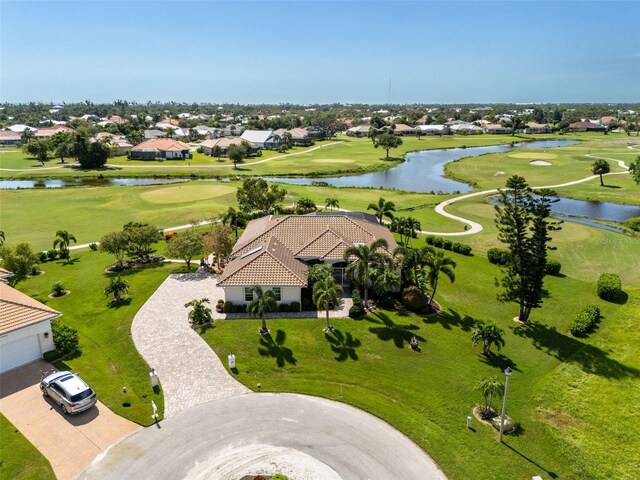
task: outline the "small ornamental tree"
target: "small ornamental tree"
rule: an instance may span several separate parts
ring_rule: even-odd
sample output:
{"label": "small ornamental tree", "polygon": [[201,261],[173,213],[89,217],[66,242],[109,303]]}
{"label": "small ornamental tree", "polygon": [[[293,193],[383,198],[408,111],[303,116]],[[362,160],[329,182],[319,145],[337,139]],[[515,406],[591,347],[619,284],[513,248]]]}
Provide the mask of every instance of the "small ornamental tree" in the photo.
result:
{"label": "small ornamental tree", "polygon": [[481,391],[483,398],[483,404],[481,408],[481,412],[484,419],[494,414],[492,406],[492,398],[501,396],[504,392],[504,384],[495,377],[484,378],[477,388]]}
{"label": "small ornamental tree", "polygon": [[400,137],[395,135],[392,133],[387,132],[376,136],[373,140],[375,148],[383,148],[386,152],[386,159],[389,160],[389,152],[391,148],[396,148],[402,145],[403,141]]}
{"label": "small ornamental tree", "polygon": [[592,166],[592,171],[594,175],[599,175],[600,181],[600,185],[604,187],[603,179],[603,175],[610,172],[610,167],[609,163],[605,160],[601,159],[597,159]]}
{"label": "small ornamental tree", "polygon": [[210,303],[208,298],[203,298],[201,299],[194,299],[184,305],[186,309],[187,308],[191,307],[188,317],[192,324],[197,325],[202,325],[211,321],[212,319],[212,311],[206,304]]}
{"label": "small ornamental tree", "polygon": [[112,277],[108,286],[104,290],[105,296],[114,295],[113,303],[119,303],[124,299],[123,295],[129,291],[129,285],[127,281],[118,276],[119,277]]}
{"label": "small ornamental tree", "polygon": [[478,321],[475,326],[472,332],[472,341],[474,346],[481,344],[482,346],[482,354],[486,356],[491,355],[491,348],[494,344],[498,350],[505,345],[504,335],[504,331],[496,325],[492,323],[486,325],[483,321]]}
{"label": "small ornamental tree", "polygon": [[167,254],[173,257],[182,258],[187,265],[189,273],[192,259],[203,254],[203,237],[200,233],[193,230],[187,230],[187,231],[170,239],[167,244]]}

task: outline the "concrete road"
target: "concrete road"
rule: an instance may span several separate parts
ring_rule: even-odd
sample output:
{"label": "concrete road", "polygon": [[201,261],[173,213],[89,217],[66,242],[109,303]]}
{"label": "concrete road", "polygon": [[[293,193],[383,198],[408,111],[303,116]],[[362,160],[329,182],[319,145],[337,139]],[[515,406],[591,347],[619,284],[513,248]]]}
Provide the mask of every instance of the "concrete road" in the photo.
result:
{"label": "concrete road", "polygon": [[39,387],[42,371],[52,370],[53,366],[43,361],[38,361],[4,374],[0,377],[0,412],[49,460],[58,480],[73,479],[87,468],[95,458],[109,447],[131,433],[142,428],[138,425],[116,415],[100,402],[93,408],[75,415],[64,415],[59,407],[51,399],[43,397]]}
{"label": "concrete road", "polygon": [[371,479],[381,480],[446,479],[434,461],[404,435],[374,416],[344,404],[314,397],[290,394],[255,393],[219,400],[191,408],[161,422],[158,427],[149,427],[130,436],[110,449],[102,458],[98,458],[79,478],[100,480],[130,478],[179,479],[238,479],[245,475],[283,472],[298,480]]}

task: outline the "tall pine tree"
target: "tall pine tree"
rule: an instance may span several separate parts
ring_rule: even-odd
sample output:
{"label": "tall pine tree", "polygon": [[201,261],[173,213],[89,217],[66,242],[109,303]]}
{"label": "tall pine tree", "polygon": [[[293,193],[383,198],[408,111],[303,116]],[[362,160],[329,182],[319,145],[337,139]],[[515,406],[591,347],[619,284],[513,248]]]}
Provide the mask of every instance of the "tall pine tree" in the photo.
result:
{"label": "tall pine tree", "polygon": [[499,283],[503,290],[497,295],[500,301],[508,302],[512,301],[519,304],[519,320],[527,323],[532,309],[541,307],[545,295],[544,280],[547,261],[548,244],[551,240],[549,233],[551,204],[556,201],[555,193],[549,190],[541,190],[535,197],[525,179],[519,176],[511,176],[506,183],[506,189],[499,191],[500,196],[496,211],[496,224],[499,232],[498,239],[507,245],[510,253],[504,276]]}

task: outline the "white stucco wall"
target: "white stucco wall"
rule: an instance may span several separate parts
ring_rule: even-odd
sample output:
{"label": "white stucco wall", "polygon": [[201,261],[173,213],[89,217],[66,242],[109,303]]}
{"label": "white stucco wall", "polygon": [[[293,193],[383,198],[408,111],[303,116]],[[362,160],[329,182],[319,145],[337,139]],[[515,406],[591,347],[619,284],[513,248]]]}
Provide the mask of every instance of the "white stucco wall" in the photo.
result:
{"label": "white stucco wall", "polygon": [[[21,364],[41,358],[43,353],[54,350],[53,336],[50,321],[45,321],[9,332],[0,336],[0,352],[5,351],[2,355],[3,363],[0,367],[2,371],[9,369],[9,365],[19,361],[19,357],[23,360]],[[37,337],[39,349],[32,352],[31,348],[24,350],[22,344],[18,345],[14,344],[30,337]],[[22,352],[23,357],[13,355],[17,352]],[[33,345],[33,343],[27,343],[26,346]],[[13,361],[9,360],[11,358],[15,359]]]}
{"label": "white stucco wall", "polygon": [[[245,301],[244,290],[245,287],[233,286],[222,287],[225,294],[225,301],[229,301],[235,304],[243,304],[250,303]],[[301,303],[301,287],[281,287],[281,303],[288,303],[297,302]],[[265,290],[267,290],[278,286],[265,286],[267,285],[261,287]]]}

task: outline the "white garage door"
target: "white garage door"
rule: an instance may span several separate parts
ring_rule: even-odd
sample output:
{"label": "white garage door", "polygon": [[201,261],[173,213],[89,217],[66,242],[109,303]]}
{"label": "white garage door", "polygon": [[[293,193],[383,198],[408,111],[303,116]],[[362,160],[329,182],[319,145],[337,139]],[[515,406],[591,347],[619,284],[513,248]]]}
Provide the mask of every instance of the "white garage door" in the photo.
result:
{"label": "white garage door", "polygon": [[37,335],[31,335],[12,342],[6,343],[0,346],[0,372],[7,371],[41,358],[41,354],[39,340]]}

